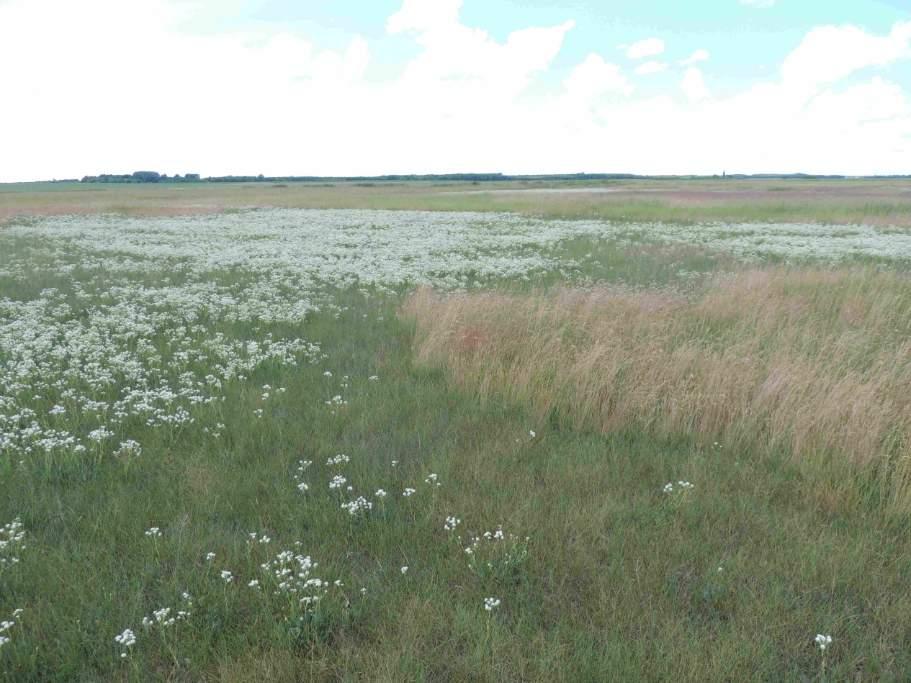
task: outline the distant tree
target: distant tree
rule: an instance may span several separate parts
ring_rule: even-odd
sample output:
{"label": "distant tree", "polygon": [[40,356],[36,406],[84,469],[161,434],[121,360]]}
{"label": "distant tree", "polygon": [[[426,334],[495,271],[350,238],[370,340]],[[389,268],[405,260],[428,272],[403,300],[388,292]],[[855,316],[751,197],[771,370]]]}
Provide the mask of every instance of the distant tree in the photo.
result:
{"label": "distant tree", "polygon": [[132,174],[132,177],[138,182],[158,182],[161,180],[161,176],[159,173],[152,171],[137,171]]}

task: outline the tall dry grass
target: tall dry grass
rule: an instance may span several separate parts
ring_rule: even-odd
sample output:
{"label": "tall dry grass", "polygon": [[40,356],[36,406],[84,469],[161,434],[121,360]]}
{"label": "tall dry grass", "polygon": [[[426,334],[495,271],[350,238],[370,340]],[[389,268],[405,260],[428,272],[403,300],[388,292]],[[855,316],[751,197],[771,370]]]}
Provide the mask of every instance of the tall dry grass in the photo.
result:
{"label": "tall dry grass", "polygon": [[416,350],[419,362],[446,367],[458,383],[488,397],[495,395],[527,403],[541,419],[552,415],[577,427],[607,432],[633,428],[664,436],[685,435],[752,452],[782,452],[814,461],[855,464],[888,479],[887,499],[892,509],[911,510],[911,467],[911,280],[901,274],[864,269],[818,270],[763,269],[716,278],[699,296],[689,298],[675,293],[602,289],[521,296],[496,294],[441,296],[425,289],[406,302],[404,313],[416,320]]}

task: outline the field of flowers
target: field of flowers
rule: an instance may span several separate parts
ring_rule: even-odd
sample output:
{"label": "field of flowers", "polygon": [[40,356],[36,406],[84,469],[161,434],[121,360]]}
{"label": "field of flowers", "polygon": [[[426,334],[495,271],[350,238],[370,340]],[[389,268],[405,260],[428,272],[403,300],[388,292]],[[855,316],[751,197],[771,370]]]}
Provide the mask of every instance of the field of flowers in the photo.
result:
{"label": "field of flowers", "polygon": [[868,495],[846,511],[790,461],[629,430],[608,434],[571,429],[518,403],[476,400],[439,371],[413,363],[414,322],[399,313],[404,297],[422,284],[444,292],[490,289],[526,292],[565,283],[619,282],[628,287],[693,288],[704,275],[745,262],[868,262],[901,271],[911,257],[911,234],[883,228],[762,224],[630,225],[588,220],[549,220],[497,213],[268,209],[183,217],[66,216],[21,220],[0,229],[0,633],[0,678],[7,680],[597,680],[893,677],[911,668],[908,523],[881,514]]}

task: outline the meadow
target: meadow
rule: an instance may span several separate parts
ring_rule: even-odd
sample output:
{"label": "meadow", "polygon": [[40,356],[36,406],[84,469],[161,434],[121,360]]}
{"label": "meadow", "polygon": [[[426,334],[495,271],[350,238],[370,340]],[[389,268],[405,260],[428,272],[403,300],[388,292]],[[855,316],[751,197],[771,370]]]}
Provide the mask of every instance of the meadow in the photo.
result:
{"label": "meadow", "polygon": [[659,199],[641,198],[653,185],[625,185],[621,193],[475,193],[476,187],[139,187],[88,189],[70,185],[0,188],[0,653],[0,679],[13,681],[510,680],[905,680],[911,671],[909,318],[911,245],[903,184],[740,184],[720,189],[675,187]]}

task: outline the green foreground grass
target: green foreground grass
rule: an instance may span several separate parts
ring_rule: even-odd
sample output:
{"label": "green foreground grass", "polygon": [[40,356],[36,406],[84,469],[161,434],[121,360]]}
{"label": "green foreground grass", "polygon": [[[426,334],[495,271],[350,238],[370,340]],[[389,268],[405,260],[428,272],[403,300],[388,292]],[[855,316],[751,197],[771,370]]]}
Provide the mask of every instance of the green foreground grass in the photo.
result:
{"label": "green foreground grass", "polygon": [[[259,326],[256,335],[301,336],[320,342],[330,357],[319,366],[263,367],[246,381],[228,385],[224,403],[197,409],[195,423],[179,430],[133,430],[144,449],[138,458],[3,460],[0,522],[20,516],[29,538],[20,563],[2,572],[0,618],[22,607],[12,639],[0,652],[2,678],[17,681],[128,680],[700,680],[902,680],[911,669],[911,538],[908,526],[872,507],[847,514],[819,506],[818,482],[788,461],[679,441],[656,440],[635,432],[600,436],[533,421],[520,405],[479,402],[453,388],[445,375],[412,364],[412,324],[396,317],[399,299],[338,292],[343,314],[315,313],[302,326]],[[320,563],[313,575],[345,585],[331,588],[316,611],[303,613],[292,599],[273,596],[260,565],[287,547]],[[390,494],[364,518],[349,517],[327,482],[340,471],[363,492],[384,488]],[[510,559],[508,540],[472,569],[464,549],[468,533],[498,528],[519,537]],[[184,590],[193,597],[189,617],[169,629],[142,630],[141,618],[162,606],[181,608]],[[139,636],[126,660],[112,638],[128,626]],[[294,478],[300,459],[314,461],[304,474],[311,490],[301,494]],[[667,496],[661,487],[682,479],[693,483],[693,489]],[[817,633],[833,634],[834,643],[823,656],[812,641]],[[342,383],[347,406],[326,406]],[[270,536],[270,544],[247,543],[249,531]],[[341,452],[352,462],[332,468],[325,461]],[[263,402],[261,385],[287,389]],[[462,520],[453,534],[443,529],[450,514]],[[502,601],[495,610],[484,611],[486,596]],[[160,538],[144,535],[153,525],[161,528]],[[203,431],[226,425],[217,439]],[[235,576],[228,584],[219,575],[224,568]],[[242,336],[252,329],[223,329]]]}
{"label": "green foreground grass", "polygon": [[[115,436],[141,441],[141,456],[0,456],[0,525],[19,517],[28,536],[19,564],[0,568],[0,622],[22,608],[0,651],[0,679],[12,681],[515,680],[540,681],[668,680],[906,680],[911,672],[911,525],[866,494],[843,506],[837,467],[824,474],[786,455],[622,429],[607,435],[568,427],[569,419],[535,418],[533,407],[458,389],[450,376],[415,363],[413,322],[399,316],[403,295],[341,290],[332,292],[335,303],[298,324],[207,323],[206,334],[246,339],[301,337],[320,344],[329,357],[320,364],[268,365],[224,387],[225,401],[193,408],[194,423],[178,428],[146,428],[138,417]],[[557,247],[564,260],[585,264],[575,282],[620,282],[633,288],[698,290],[705,274],[741,268],[734,258],[689,247],[600,242],[576,238]],[[29,301],[54,286],[81,311],[75,281],[91,296],[105,296],[110,284],[103,269],[52,274],[27,237],[9,238],[5,257],[28,255],[36,271],[23,279],[0,275],[0,297]],[[260,567],[286,548],[320,563],[310,574],[331,584],[316,608],[304,609],[294,595],[276,594],[276,582]],[[351,496],[328,486],[338,473],[364,495],[385,490],[368,515],[351,516],[339,506]],[[533,282],[497,282],[503,291],[543,291],[564,283],[553,272]],[[141,621],[162,607],[190,612],[172,626],[144,628]],[[144,285],[179,284],[186,273],[147,272],[133,278]],[[504,541],[481,541],[469,556],[470,537],[503,526]],[[136,631],[137,643],[125,649],[113,639],[127,627]],[[815,634],[832,634],[834,642],[823,654],[814,643]],[[222,284],[243,282],[243,271],[217,273]],[[683,480],[694,488],[665,494],[664,484]],[[350,456],[348,464],[327,465],[337,453]],[[462,521],[453,532],[443,528],[451,515]],[[485,611],[484,598],[500,599],[499,607]],[[165,337],[148,341],[165,350]],[[337,394],[348,403],[326,405]]]}

